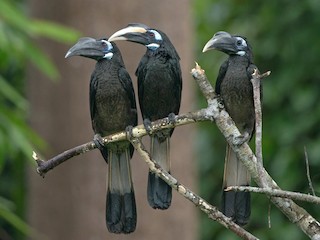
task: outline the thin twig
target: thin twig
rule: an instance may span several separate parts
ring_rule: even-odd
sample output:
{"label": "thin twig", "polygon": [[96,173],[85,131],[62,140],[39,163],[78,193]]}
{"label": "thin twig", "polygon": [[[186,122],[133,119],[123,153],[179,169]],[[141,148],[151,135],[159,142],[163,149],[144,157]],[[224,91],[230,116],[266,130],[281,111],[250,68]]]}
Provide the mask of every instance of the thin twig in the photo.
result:
{"label": "thin twig", "polygon": [[286,191],[278,189],[262,188],[257,187],[237,186],[230,186],[224,191],[239,191],[250,192],[266,194],[267,195],[273,197],[288,198],[294,200],[308,202],[316,204],[320,204],[320,197],[314,196],[309,194],[305,194],[296,192]]}
{"label": "thin twig", "polygon": [[313,187],[312,181],[310,175],[309,163],[307,150],[306,147],[307,146],[304,146],[304,150],[306,165],[307,177],[309,185],[309,187],[311,191],[313,196],[316,196],[315,191]]}
{"label": "thin twig", "polygon": [[216,94],[212,86],[209,81],[206,80],[205,69],[204,71],[196,61],[196,66],[191,71],[191,73],[196,81],[202,93],[206,99],[210,101],[216,97]]}
{"label": "thin twig", "polygon": [[130,140],[135,149],[140,155],[143,159],[148,165],[150,170],[156,174],[180,194],[193,203],[194,205],[198,207],[209,216],[209,218],[213,219],[232,231],[237,235],[244,239],[259,239],[238,225],[234,223],[231,219],[227,217],[216,208],[218,207],[213,206],[197,195],[181,183],[166,171],[160,167],[160,165],[153,160],[148,152],[139,138],[132,138],[128,140]]}
{"label": "thin twig", "polygon": [[[75,147],[65,151],[61,153],[46,161],[39,158],[37,154],[34,151],[32,156],[38,165],[37,170],[40,176],[44,177],[46,173],[71,158],[95,149],[96,147],[94,142],[92,141],[83,144]],[[175,116],[174,123],[167,118],[160,119],[151,123],[151,132],[161,131],[160,130],[193,123],[212,119],[212,116],[208,115],[205,110],[201,110],[192,112]],[[124,140],[126,140],[126,132],[122,131],[105,137],[103,139],[105,146],[109,143]],[[132,137],[139,138],[144,136],[148,134],[147,133],[143,125],[138,125],[132,129]]]}
{"label": "thin twig", "polygon": [[270,75],[270,71],[261,75],[259,73],[258,69],[254,69],[254,74],[253,72],[251,82],[253,86],[253,93],[255,112],[255,127],[256,135],[255,139],[256,145],[256,155],[258,162],[261,168],[263,166],[262,145],[262,118],[261,97],[261,81],[262,77],[265,77]]}
{"label": "thin twig", "polygon": [[269,200],[268,207],[268,227],[270,230],[272,226],[271,223],[271,204]]}

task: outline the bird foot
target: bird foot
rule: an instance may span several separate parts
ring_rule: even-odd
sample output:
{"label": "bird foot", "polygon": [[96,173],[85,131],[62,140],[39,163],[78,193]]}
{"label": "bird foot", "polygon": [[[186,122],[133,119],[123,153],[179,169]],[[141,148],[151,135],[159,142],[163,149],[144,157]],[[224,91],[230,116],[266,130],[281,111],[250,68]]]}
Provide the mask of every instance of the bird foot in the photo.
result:
{"label": "bird foot", "polygon": [[249,140],[250,138],[250,137],[249,133],[245,132],[245,133],[240,135],[240,136],[235,137],[234,140],[235,145],[239,146],[243,144]]}
{"label": "bird foot", "polygon": [[93,141],[98,149],[102,151],[103,151],[104,147],[104,141],[101,136],[100,134],[95,134],[94,137]]}
{"label": "bird foot", "polygon": [[170,113],[168,116],[169,123],[173,125],[175,125],[176,121],[176,115],[174,113]]}
{"label": "bird foot", "polygon": [[147,118],[143,120],[143,124],[149,136],[150,135],[152,134],[152,125],[150,119]]}
{"label": "bird foot", "polygon": [[128,141],[131,141],[133,137],[133,126],[130,125],[125,128],[126,136],[126,137]]}

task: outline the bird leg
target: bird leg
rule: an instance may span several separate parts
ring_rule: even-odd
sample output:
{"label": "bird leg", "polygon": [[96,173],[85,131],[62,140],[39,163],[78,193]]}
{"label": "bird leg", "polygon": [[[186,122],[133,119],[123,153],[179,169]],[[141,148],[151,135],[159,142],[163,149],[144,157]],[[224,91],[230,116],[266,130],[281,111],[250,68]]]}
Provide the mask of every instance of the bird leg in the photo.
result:
{"label": "bird leg", "polygon": [[143,124],[148,134],[148,135],[152,135],[152,125],[150,119],[147,118],[143,120]]}
{"label": "bird leg", "polygon": [[175,125],[176,121],[176,115],[174,113],[170,113],[168,116],[169,123],[173,125]]}
{"label": "bird leg", "polygon": [[133,126],[130,125],[125,128],[126,136],[126,137],[128,141],[131,141],[133,137]]}
{"label": "bird leg", "polygon": [[93,141],[98,149],[102,151],[103,151],[104,147],[105,147],[104,142],[104,141],[101,136],[100,134],[95,134],[94,137]]}
{"label": "bird leg", "polygon": [[251,136],[250,135],[248,132],[245,132],[239,136],[235,137],[234,140],[235,145],[239,146],[249,141]]}

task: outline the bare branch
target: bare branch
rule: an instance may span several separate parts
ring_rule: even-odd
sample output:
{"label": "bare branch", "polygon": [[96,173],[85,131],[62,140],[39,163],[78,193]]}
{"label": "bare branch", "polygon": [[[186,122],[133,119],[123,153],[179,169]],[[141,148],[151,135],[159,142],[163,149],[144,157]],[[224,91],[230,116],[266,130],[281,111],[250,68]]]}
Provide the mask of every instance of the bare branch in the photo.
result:
{"label": "bare branch", "polygon": [[[262,188],[280,189],[276,182],[272,179],[268,173],[257,161],[257,159],[250,148],[247,143],[238,146],[236,139],[241,135],[239,131],[226,111],[220,105],[220,108],[216,98],[210,99],[206,96],[209,105],[208,108],[215,120],[216,125],[222,133],[233,150],[241,161],[247,168],[255,182]],[[296,204],[291,199],[275,197],[271,197],[271,201],[284,213],[291,222],[295,224],[308,236],[313,239],[320,239],[320,223],[310,215],[307,211]],[[192,72],[193,77],[197,80],[206,81],[209,85],[209,82],[205,76],[204,71],[200,71],[197,69],[193,69]]]}
{"label": "bare branch", "polygon": [[275,197],[288,198],[294,200],[303,201],[318,204],[320,204],[320,197],[317,197],[312,195],[295,192],[280,190],[280,189],[260,188],[256,187],[238,186],[231,186],[224,190],[227,191],[241,191],[259,193],[265,194],[269,196]]}
{"label": "bare branch", "polygon": [[77,146],[71,149],[65,151],[48,160],[49,161],[45,161],[39,158],[37,154],[33,151],[33,157],[37,164],[37,173],[41,175],[40,176],[44,177],[47,172],[56,167],[62,163],[73,157],[87,152],[92,150],[96,148],[94,143],[93,142],[90,142]]}
{"label": "bare branch", "polygon": [[207,79],[205,74],[205,70],[201,69],[200,65],[196,62],[196,64],[195,68],[191,70],[191,73],[199,86],[199,87],[202,92],[202,93],[207,100],[208,102],[216,97],[216,94],[212,86],[208,80]]}
{"label": "bare branch", "polygon": [[150,170],[156,174],[163,179],[163,180],[180,194],[190,201],[208,215],[209,218],[214,220],[218,222],[228,229],[232,231],[237,235],[244,239],[258,239],[250,233],[236,224],[229,218],[227,217],[216,208],[218,207],[213,206],[197,195],[181,183],[171,175],[160,167],[160,165],[155,162],[151,157],[149,153],[145,148],[139,138],[131,138],[130,140],[132,144],[143,159],[148,165]]}
{"label": "bare branch", "polygon": [[310,176],[310,172],[309,165],[308,155],[307,151],[306,146],[304,146],[304,150],[306,165],[307,177],[309,185],[309,187],[314,197],[315,196],[316,196],[313,186],[312,181]]}
{"label": "bare branch", "polygon": [[[198,111],[180,115],[175,117],[174,123],[167,118],[160,119],[152,123],[151,131],[154,132],[168,128],[172,128],[183,125],[207,120],[214,121],[237,156],[247,168],[253,178],[259,187],[273,189],[281,190],[265,169],[258,163],[257,159],[247,143],[239,145],[237,140],[241,135],[239,131],[219,100],[200,66],[196,64],[196,68],[192,69],[192,75],[198,84],[208,103],[208,107]],[[301,228],[308,237],[315,239],[320,239],[320,223],[307,212],[296,204],[291,199],[276,197],[271,197],[271,201],[287,216],[289,220]],[[164,171],[158,170],[156,164],[152,163],[148,163],[150,168],[155,168],[158,175],[165,180],[173,180],[173,188],[186,197],[194,203],[201,203],[199,207],[209,212],[212,219],[221,220],[225,226],[237,232],[240,227],[232,223],[228,223],[222,213],[214,211],[214,214],[209,204],[189,190],[170,175],[166,175]],[[36,154],[34,156],[38,164],[38,173],[42,176],[51,169],[74,156],[87,152],[96,148],[94,142],[89,142],[66,151],[47,161],[40,160]],[[132,142],[140,153],[144,156],[148,156],[148,152],[139,149],[139,139],[147,134],[142,124],[133,128],[131,136]],[[125,131],[104,137],[104,144],[113,142],[127,139],[126,132]],[[259,78],[267,76],[267,73],[260,76]],[[245,238],[248,239],[256,239],[253,235],[253,238]]]}
{"label": "bare branch", "polygon": [[255,107],[255,129],[256,135],[255,139],[256,155],[258,162],[261,168],[263,166],[262,145],[262,118],[261,97],[261,79],[262,75],[260,75],[258,69],[255,69],[251,80],[253,87],[254,109]]}
{"label": "bare branch", "polygon": [[[94,142],[92,141],[86,143],[65,151],[61,153],[46,161],[40,159],[34,151],[33,157],[36,162],[38,166],[37,171],[40,175],[40,176],[44,177],[46,173],[71,158],[95,149],[96,147]],[[154,132],[159,131],[163,129],[172,128],[179,126],[207,120],[213,118],[204,110],[200,110],[198,111],[192,112],[176,116],[175,119],[174,124],[167,118],[160,119],[151,123],[151,131]],[[105,146],[109,143],[124,140],[126,139],[126,131],[122,131],[105,137],[103,139]],[[148,135],[143,125],[138,125],[132,129],[132,137],[139,138]]]}
{"label": "bare branch", "polygon": [[272,226],[271,223],[271,204],[269,201],[268,206],[268,226],[270,230]]}

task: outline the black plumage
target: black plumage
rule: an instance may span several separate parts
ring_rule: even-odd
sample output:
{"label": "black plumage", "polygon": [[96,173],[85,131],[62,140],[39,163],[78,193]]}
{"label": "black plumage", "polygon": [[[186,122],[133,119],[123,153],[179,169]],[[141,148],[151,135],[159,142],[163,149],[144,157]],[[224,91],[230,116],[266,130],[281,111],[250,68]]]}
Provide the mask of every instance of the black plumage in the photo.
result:
{"label": "black plumage", "polygon": [[[250,45],[244,37],[238,36],[233,36],[226,32],[218,32],[208,42],[204,47],[203,52],[211,49],[215,49],[224,52],[230,56],[221,66],[218,75],[215,89],[216,93],[220,95],[227,111],[235,123],[242,135],[244,141],[249,141],[253,136],[255,129],[255,117],[253,97],[253,88],[250,81],[253,71],[256,67],[253,63],[253,56]],[[232,218],[235,222],[241,225],[245,225],[249,220],[251,209],[250,193],[246,192],[223,191],[222,208],[225,215]],[[250,175],[246,168],[236,156],[229,145],[227,145],[226,152],[223,189],[232,186],[250,185]]]}
{"label": "black plumage", "polygon": [[[144,123],[147,129],[149,122],[179,113],[181,99],[182,81],[180,63],[180,58],[177,52],[167,36],[162,31],[150,28],[142,24],[130,24],[125,28],[120,30],[112,35],[108,41],[125,40],[145,45],[148,49],[142,58],[136,71],[136,75],[138,79],[138,88],[139,102]],[[147,193],[150,206],[156,209],[166,209],[170,206],[172,197],[172,189],[160,178],[153,173],[149,172]],[[173,130],[164,130],[151,135],[151,157],[165,170],[170,172],[170,138],[173,132]]]}
{"label": "black plumage", "polygon": [[127,126],[137,126],[137,114],[135,97],[132,82],[130,77],[126,70],[119,50],[115,44],[109,42],[105,39],[82,38],[70,49],[66,55],[68,57],[77,55],[94,59],[97,61],[95,68],[91,76],[90,87],[90,111],[93,129],[95,133],[95,139],[104,158],[108,165],[108,179],[106,207],[106,221],[108,230],[113,233],[129,233],[135,231],[137,218],[135,199],[131,173],[130,161],[134,150],[130,142],[126,141],[111,143],[104,147],[101,141],[101,136],[106,136],[116,132],[125,130]]}

